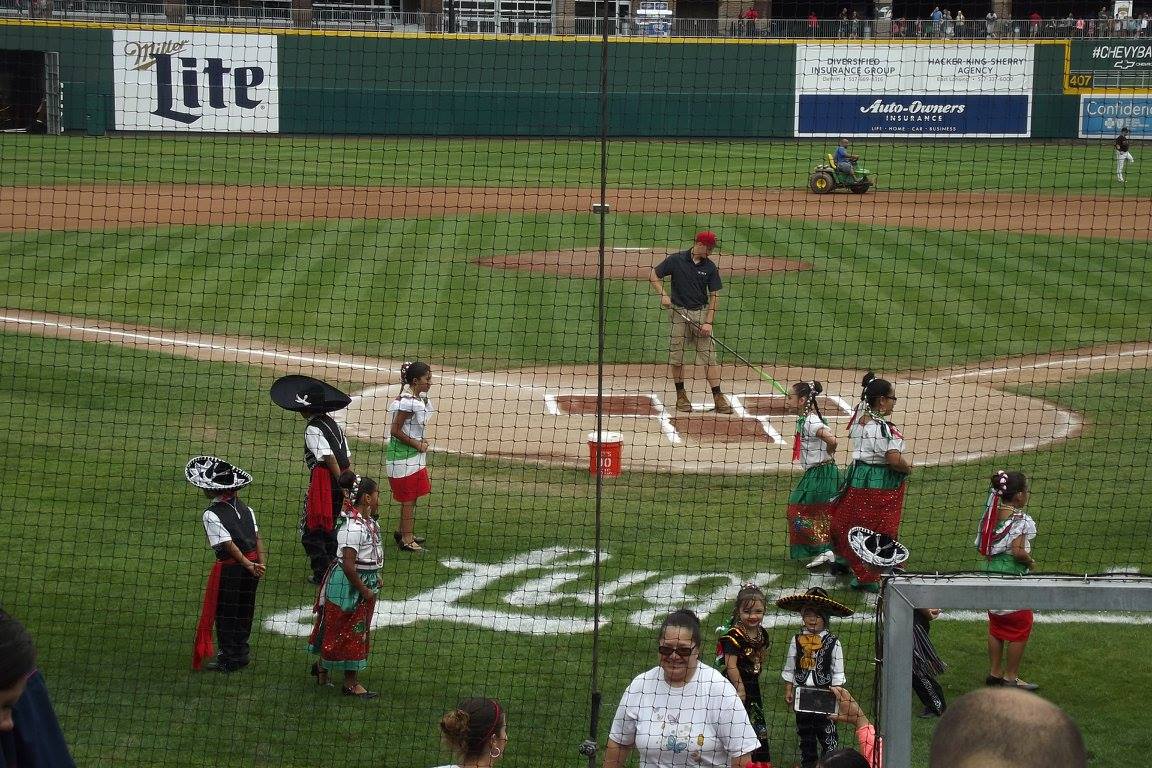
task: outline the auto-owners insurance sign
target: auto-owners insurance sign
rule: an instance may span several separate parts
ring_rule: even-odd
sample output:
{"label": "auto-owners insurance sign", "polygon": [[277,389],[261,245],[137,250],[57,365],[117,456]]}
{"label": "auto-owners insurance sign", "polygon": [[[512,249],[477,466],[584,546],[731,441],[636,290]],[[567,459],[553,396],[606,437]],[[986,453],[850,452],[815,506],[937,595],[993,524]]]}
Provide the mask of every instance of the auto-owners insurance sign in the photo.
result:
{"label": "auto-owners insurance sign", "polygon": [[277,64],[277,41],[275,36],[138,30],[116,30],[113,36],[115,92],[115,127],[119,130],[160,131],[273,133],[279,131],[279,104]]}

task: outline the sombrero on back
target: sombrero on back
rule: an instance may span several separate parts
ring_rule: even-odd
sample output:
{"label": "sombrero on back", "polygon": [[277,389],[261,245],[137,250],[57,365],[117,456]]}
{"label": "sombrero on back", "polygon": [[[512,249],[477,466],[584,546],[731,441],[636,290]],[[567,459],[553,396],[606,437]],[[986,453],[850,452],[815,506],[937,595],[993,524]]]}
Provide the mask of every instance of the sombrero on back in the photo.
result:
{"label": "sombrero on back", "polygon": [[854,553],[865,563],[881,568],[893,568],[907,561],[910,554],[908,548],[887,534],[879,533],[863,527],[852,527],[848,534],[848,542]]}
{"label": "sombrero on back", "polygon": [[839,617],[847,617],[853,615],[854,610],[831,598],[825,590],[819,587],[814,587],[803,593],[799,593],[782,597],[776,600],[775,605],[779,608],[786,610],[800,612],[806,607],[811,607],[823,615],[831,615]]}
{"label": "sombrero on back", "polygon": [[272,401],[280,407],[290,411],[313,411],[327,413],[343,409],[351,403],[351,398],[340,390],[320,380],[302,375],[286,375],[275,381],[271,387],[270,394]]}
{"label": "sombrero on back", "polygon": [[218,491],[239,489],[251,483],[253,479],[249,473],[233,465],[226,461],[213,456],[204,455],[192,458],[186,465],[186,479],[193,485],[200,489]]}

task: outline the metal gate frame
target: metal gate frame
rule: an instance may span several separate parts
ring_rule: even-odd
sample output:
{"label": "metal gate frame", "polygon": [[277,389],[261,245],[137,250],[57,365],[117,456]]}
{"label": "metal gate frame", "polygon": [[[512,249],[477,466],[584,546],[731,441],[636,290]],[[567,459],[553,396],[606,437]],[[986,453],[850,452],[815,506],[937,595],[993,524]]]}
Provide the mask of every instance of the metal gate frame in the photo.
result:
{"label": "metal gate frame", "polygon": [[1152,579],[1131,575],[1070,577],[926,576],[900,575],[885,579],[879,604],[882,620],[882,659],[878,659],[880,686],[880,721],[878,729],[883,740],[883,768],[911,768],[911,705],[913,611],[918,608],[985,610],[1009,610],[1026,608],[1045,611],[1134,612],[1152,612]]}

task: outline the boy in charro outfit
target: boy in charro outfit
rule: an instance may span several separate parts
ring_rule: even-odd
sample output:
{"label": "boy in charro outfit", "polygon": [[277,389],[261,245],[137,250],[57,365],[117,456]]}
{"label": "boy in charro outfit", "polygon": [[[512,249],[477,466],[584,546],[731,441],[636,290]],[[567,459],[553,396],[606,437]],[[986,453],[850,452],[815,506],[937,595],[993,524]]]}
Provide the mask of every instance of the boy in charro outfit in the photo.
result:
{"label": "boy in charro outfit", "polygon": [[[785,683],[785,699],[789,706],[793,704],[798,686],[828,689],[843,686],[846,682],[842,647],[837,636],[829,633],[828,626],[831,616],[847,617],[853,614],[853,610],[829,597],[827,591],[815,586],[804,593],[782,597],[776,601],[776,607],[801,613],[803,629],[794,636],[788,646],[782,676]],[[839,746],[836,725],[829,715],[796,711],[796,726],[803,768],[814,768],[821,756],[836,750]]]}
{"label": "boy in charro outfit", "polygon": [[271,388],[271,399],[281,408],[299,413],[308,423],[305,432],[305,461],[310,477],[300,522],[301,543],[309,558],[312,574],[308,581],[320,585],[326,572],[336,558],[336,530],[339,524],[344,501],[342,490],[337,485],[342,472],[351,468],[351,453],[345,436],[340,426],[329,414],[347,407],[352,399],[334,387],[314,378],[300,375],[290,375],[279,378]]}
{"label": "boy in charro outfit", "polygon": [[[253,511],[236,495],[239,490],[251,483],[253,477],[245,471],[213,456],[198,456],[188,461],[185,471],[188,482],[201,489],[212,502],[203,514],[202,520],[209,543],[217,556],[206,587],[193,656],[193,670],[205,668],[224,673],[234,672],[249,665],[249,640],[254,614],[258,583],[266,571],[264,548]],[[212,628],[214,624],[220,649],[215,661],[204,666],[204,660],[213,655]]]}

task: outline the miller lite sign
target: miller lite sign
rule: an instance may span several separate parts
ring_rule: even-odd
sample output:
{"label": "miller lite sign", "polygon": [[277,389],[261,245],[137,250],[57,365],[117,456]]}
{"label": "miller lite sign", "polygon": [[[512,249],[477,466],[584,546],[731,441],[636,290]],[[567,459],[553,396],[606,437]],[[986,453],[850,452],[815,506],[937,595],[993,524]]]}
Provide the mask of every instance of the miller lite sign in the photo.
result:
{"label": "miller lite sign", "polygon": [[140,30],[116,30],[113,37],[115,84],[115,127],[119,130],[158,131],[274,133],[279,131],[279,111],[276,36]]}

